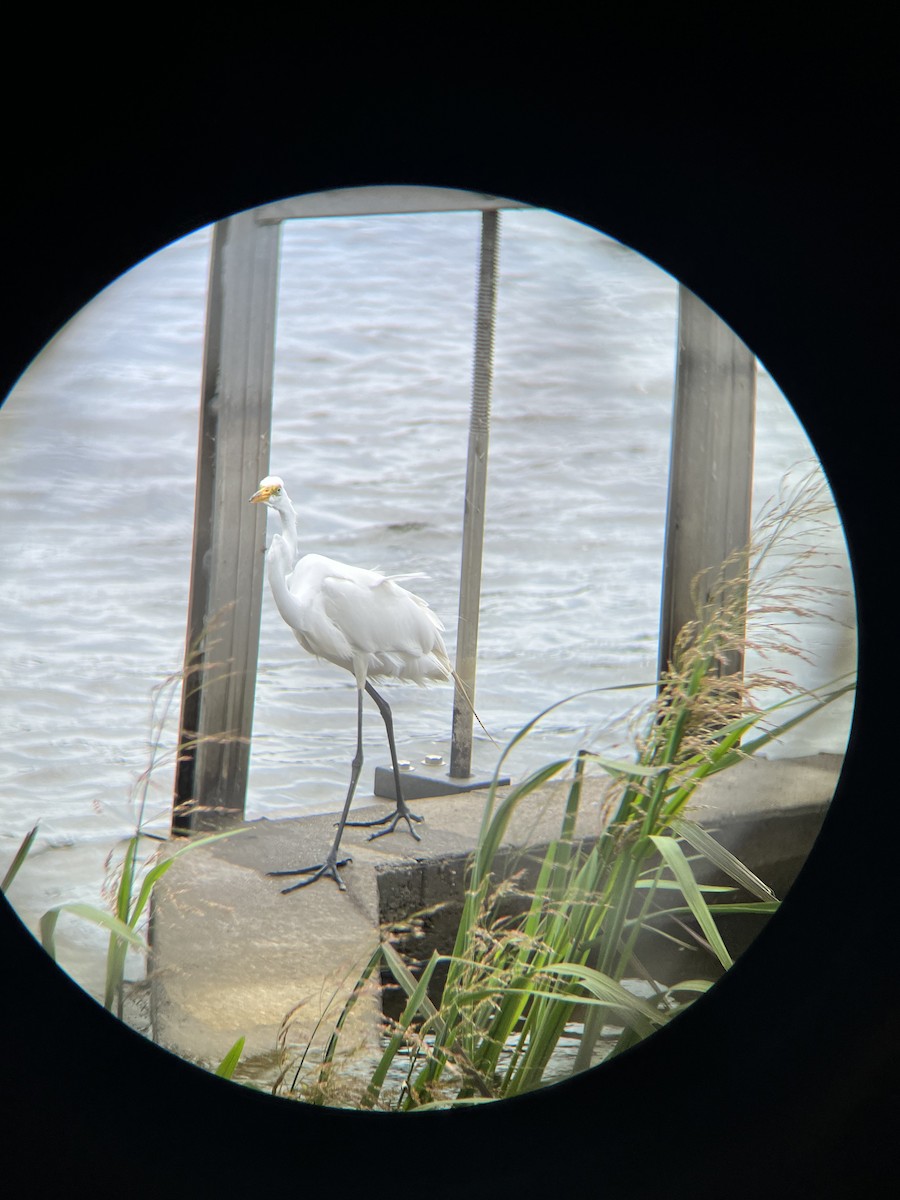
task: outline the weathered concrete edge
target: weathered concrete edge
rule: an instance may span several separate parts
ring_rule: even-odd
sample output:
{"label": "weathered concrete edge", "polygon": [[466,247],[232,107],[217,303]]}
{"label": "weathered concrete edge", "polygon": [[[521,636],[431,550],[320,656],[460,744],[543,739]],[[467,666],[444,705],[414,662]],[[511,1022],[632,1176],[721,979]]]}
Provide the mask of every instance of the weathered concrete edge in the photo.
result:
{"label": "weathered concrete edge", "polygon": [[[401,834],[367,844],[365,829],[348,830],[347,846],[356,860],[345,872],[349,891],[342,893],[327,881],[288,897],[280,894],[281,881],[266,877],[268,869],[315,861],[333,837],[333,816],[248,823],[243,833],[182,857],[160,884],[154,898],[152,984],[156,1034],[162,1044],[189,1057],[207,1062],[224,1053],[238,1036],[247,1036],[248,1055],[274,1050],[283,1014],[299,1004],[297,1039],[301,1043],[318,1020],[326,1001],[344,994],[355,969],[375,945],[379,922],[401,920],[427,905],[449,901],[461,894],[465,860],[475,845],[484,804],[484,795],[423,800],[422,843]],[[751,760],[704,783],[691,811],[780,895],[788,889],[816,837],[836,785],[842,760],[839,756],[819,755],[800,760]],[[511,827],[508,848],[522,848],[548,841],[557,832],[564,785],[551,785],[527,798]],[[594,830],[603,795],[598,784],[585,790],[580,831]]]}

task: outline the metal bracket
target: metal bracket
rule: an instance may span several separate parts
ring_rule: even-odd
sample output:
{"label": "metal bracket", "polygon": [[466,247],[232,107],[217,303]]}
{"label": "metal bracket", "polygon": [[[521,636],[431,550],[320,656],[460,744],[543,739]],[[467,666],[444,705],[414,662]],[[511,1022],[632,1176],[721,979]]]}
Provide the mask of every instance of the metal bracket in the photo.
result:
{"label": "metal bracket", "polygon": [[[493,781],[492,777],[485,778],[475,775],[457,779],[449,776],[447,765],[442,762],[434,765],[401,766],[401,785],[404,800],[414,800],[428,797],[452,795],[490,787]],[[390,767],[379,766],[375,768],[374,795],[396,801],[396,789],[393,771]],[[510,782],[509,776],[497,780],[499,786],[508,786]]]}

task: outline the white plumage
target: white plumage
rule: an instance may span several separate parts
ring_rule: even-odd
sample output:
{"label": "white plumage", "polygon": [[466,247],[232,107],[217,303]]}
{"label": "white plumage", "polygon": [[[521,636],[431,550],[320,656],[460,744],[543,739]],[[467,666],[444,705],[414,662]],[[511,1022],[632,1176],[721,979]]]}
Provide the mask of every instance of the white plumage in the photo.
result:
{"label": "white plumage", "polygon": [[281,478],[268,475],[250,501],[265,504],[280,516],[281,532],[272,539],[267,555],[267,576],[279,613],[305,651],[352,673],[358,690],[358,739],[349,788],[335,842],[324,863],[308,868],[271,874],[303,874],[311,876],[285,891],[304,886],[325,874],[332,876],[341,888],[345,887],[337,868],[351,859],[337,861],[337,850],[346,820],[362,763],[362,697],[365,690],[375,701],[384,719],[391,755],[398,803],[392,817],[364,824],[391,824],[372,838],[394,830],[399,819],[405,820],[413,837],[418,837],[410,822],[421,819],[413,815],[403,801],[389,706],[371,684],[371,680],[396,679],[420,684],[451,679],[452,670],[442,636],[443,625],[425,601],[400,585],[397,579],[411,576],[389,577],[375,571],[351,566],[318,554],[300,556],[296,514]]}
{"label": "white plumage", "polygon": [[268,553],[267,573],[277,608],[305,651],[351,672],[360,688],[368,680],[397,679],[419,683],[450,678],[451,670],[442,636],[443,625],[424,600],[378,572],[351,566],[318,554],[304,555],[291,569],[287,542],[276,536]]}

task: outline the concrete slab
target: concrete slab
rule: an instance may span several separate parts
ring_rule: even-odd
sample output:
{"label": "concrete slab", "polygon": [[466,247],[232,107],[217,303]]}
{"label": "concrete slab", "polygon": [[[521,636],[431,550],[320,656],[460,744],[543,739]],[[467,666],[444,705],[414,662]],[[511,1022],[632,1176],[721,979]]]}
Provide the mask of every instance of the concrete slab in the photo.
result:
{"label": "concrete slab", "polygon": [[[453,923],[452,908],[461,898],[466,857],[475,847],[486,797],[478,792],[416,801],[425,820],[419,827],[421,843],[402,832],[368,843],[368,830],[347,828],[342,847],[354,860],[342,873],[348,890],[342,893],[329,879],[287,896],[280,891],[289,881],[266,876],[267,871],[319,862],[333,839],[335,816],[249,822],[239,834],[181,857],[155,889],[151,923],[152,959],[150,973],[154,1037],[166,1048],[207,1066],[215,1065],[238,1037],[245,1036],[245,1069],[271,1081],[280,1061],[294,1061],[308,1044],[314,1060],[320,1056],[341,1004],[377,945],[379,922],[399,920],[430,904],[446,904],[446,921],[432,921],[428,938],[439,943]],[[811,848],[835,787],[842,759],[821,755],[801,760],[751,760],[708,781],[698,793],[691,812],[782,896]],[[554,782],[526,798],[513,817],[506,845],[512,851],[543,844],[557,836],[567,785]],[[351,1058],[372,1041],[380,1004],[374,992],[358,1004],[343,1044]],[[587,837],[603,826],[604,794],[602,780],[588,779],[576,831]],[[385,802],[353,813],[359,819],[386,812]]]}

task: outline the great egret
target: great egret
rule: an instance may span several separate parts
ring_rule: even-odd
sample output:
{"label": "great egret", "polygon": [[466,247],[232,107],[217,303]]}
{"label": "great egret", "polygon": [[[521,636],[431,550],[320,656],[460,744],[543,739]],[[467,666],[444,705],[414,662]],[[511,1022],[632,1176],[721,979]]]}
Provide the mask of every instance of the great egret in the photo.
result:
{"label": "great egret", "polygon": [[[281,518],[281,532],[272,539],[267,555],[267,575],[278,610],[303,649],[352,673],[357,685],[357,750],[351,765],[350,782],[333,845],[323,863],[305,868],[268,872],[272,875],[305,875],[310,877],[282,890],[287,894],[328,874],[342,891],[347,889],[338,869],[353,860],[337,858],[344,827],[388,824],[386,828],[370,835],[372,839],[394,831],[399,821],[404,819],[414,839],[420,840],[411,822],[423,819],[410,811],[403,798],[390,707],[370,681],[393,678],[423,684],[432,680],[447,681],[453,674],[442,637],[443,625],[425,601],[378,572],[351,566],[317,554],[300,555],[296,513],[280,477],[266,476],[249,502],[264,503]],[[348,822],[347,817],[363,762],[362,723],[364,691],[374,700],[384,721],[390,751],[397,798],[394,814],[368,822]]]}

